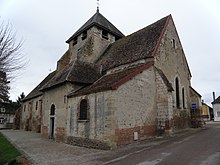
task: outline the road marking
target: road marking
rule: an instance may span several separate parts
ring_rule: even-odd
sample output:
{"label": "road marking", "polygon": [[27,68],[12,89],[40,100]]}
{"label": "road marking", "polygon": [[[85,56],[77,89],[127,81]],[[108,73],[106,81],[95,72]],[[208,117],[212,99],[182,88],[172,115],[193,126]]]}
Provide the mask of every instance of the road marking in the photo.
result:
{"label": "road marking", "polygon": [[215,154],[211,155],[205,160],[199,165],[219,165],[220,163],[220,152],[216,152]]}
{"label": "road marking", "polygon": [[152,146],[148,146],[150,147],[147,147],[143,149],[136,151],[132,153],[130,153],[128,154],[117,158],[104,163],[103,165],[106,165],[111,163],[116,162],[123,159],[127,158],[128,156],[142,152],[150,148]]}
{"label": "road marking", "polygon": [[150,161],[146,161],[136,164],[137,165],[155,165],[161,162],[162,160],[172,154],[170,153],[161,153],[161,157],[155,160]]}

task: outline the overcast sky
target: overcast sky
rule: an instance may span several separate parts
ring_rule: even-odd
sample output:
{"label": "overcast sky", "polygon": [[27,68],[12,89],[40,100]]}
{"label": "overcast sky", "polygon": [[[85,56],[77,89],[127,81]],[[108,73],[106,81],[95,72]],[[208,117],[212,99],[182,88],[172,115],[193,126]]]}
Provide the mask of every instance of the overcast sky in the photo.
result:
{"label": "overcast sky", "polygon": [[[100,0],[100,12],[123,33],[126,35],[130,34],[168,15],[172,14],[186,57],[192,73],[192,87],[198,91],[202,95],[205,102],[209,104],[212,100],[212,92],[216,91],[216,96],[220,95],[220,17],[220,0],[183,0],[185,1],[172,0]],[[11,83],[10,99],[15,100],[23,92],[27,95],[33,88],[41,82],[43,78],[56,68],[56,62],[63,54],[69,46],[64,42],[89,19],[96,11],[97,1],[95,0],[5,0],[0,0],[0,21],[9,21],[12,25],[13,29],[17,32],[17,40],[24,40],[22,53],[29,62],[25,70],[19,72],[17,79]]]}

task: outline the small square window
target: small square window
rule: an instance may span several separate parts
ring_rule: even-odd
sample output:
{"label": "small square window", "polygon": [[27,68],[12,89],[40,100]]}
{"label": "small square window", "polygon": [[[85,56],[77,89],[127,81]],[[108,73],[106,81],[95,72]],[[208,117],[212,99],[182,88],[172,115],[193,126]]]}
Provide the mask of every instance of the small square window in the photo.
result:
{"label": "small square window", "polygon": [[77,44],[77,37],[73,39],[73,46]]}
{"label": "small square window", "polygon": [[107,40],[109,39],[108,34],[109,33],[105,30],[103,30],[102,33],[102,38],[103,38]]}
{"label": "small square window", "polygon": [[5,108],[1,108],[1,112],[4,113],[6,111]]}
{"label": "small square window", "polygon": [[84,31],[82,34],[82,40],[85,40],[87,37],[87,31]]}

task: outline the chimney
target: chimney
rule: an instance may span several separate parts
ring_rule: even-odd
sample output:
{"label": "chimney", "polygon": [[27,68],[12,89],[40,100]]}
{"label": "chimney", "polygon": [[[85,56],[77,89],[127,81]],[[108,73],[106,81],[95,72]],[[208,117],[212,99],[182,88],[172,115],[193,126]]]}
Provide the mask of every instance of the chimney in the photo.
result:
{"label": "chimney", "polygon": [[213,102],[215,99],[215,92],[213,92]]}

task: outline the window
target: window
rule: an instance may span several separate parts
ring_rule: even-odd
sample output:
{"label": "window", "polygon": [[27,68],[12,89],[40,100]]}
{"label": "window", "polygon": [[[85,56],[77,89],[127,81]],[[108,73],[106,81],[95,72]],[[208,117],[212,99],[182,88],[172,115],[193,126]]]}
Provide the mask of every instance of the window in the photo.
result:
{"label": "window", "polygon": [[80,102],[80,109],[79,120],[87,120],[88,118],[87,112],[88,110],[87,101],[88,100],[84,99]]}
{"label": "window", "polygon": [[175,84],[176,98],[176,107],[179,108],[180,108],[180,103],[179,90],[179,81],[177,77],[175,80]]}
{"label": "window", "polygon": [[26,106],[25,104],[23,108],[23,109],[25,113],[26,107]]}
{"label": "window", "polygon": [[108,32],[105,30],[103,30],[102,33],[102,38],[106,39],[107,41],[108,39]]}
{"label": "window", "polygon": [[5,112],[5,108],[3,107],[1,108],[0,109],[3,114]]}
{"label": "window", "polygon": [[217,117],[220,117],[220,111],[217,111]]}
{"label": "window", "polygon": [[82,40],[86,39],[87,37],[87,31],[84,31],[82,34]]}
{"label": "window", "polygon": [[50,110],[50,115],[55,115],[55,106],[56,105],[52,104]]}
{"label": "window", "polygon": [[36,101],[36,105],[35,108],[37,111],[38,107],[38,101]]}
{"label": "window", "polygon": [[184,110],[186,108],[185,105],[185,91],[183,87],[182,90],[182,103]]}
{"label": "window", "polygon": [[4,118],[0,118],[0,124],[4,123]]}
{"label": "window", "polygon": [[73,46],[77,44],[77,38],[76,36],[73,40]]}
{"label": "window", "polygon": [[172,39],[172,47],[175,48],[176,48],[176,44],[175,39]]}

